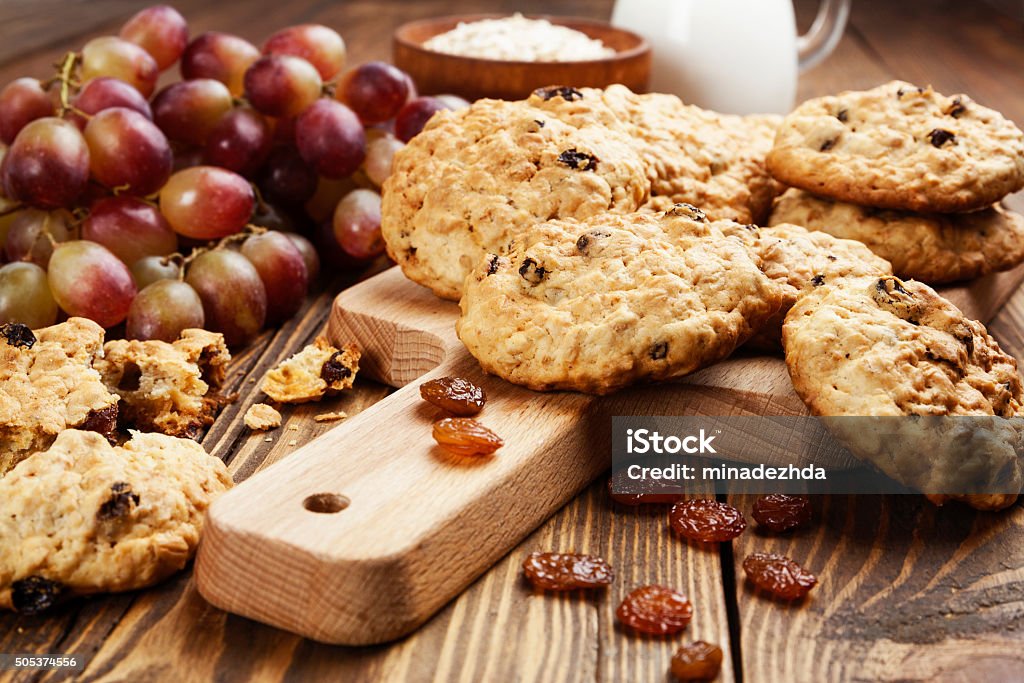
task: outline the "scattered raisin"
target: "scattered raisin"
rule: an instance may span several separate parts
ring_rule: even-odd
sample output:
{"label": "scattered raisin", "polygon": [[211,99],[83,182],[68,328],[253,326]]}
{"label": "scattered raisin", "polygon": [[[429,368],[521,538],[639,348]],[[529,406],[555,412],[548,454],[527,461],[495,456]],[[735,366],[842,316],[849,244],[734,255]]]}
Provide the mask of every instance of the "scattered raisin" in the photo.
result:
{"label": "scattered raisin", "polygon": [[11,583],[11,603],[15,612],[24,615],[35,615],[43,612],[54,606],[61,597],[64,591],[64,585],[38,576],[31,576]]}
{"label": "scattered raisin", "polygon": [[932,145],[937,148],[941,148],[946,142],[953,142],[955,145],[955,134],[945,129],[935,129],[930,131],[927,136]]}
{"label": "scattered raisin", "polygon": [[558,157],[558,161],[575,170],[594,171],[599,160],[593,155],[579,151],[574,148],[570,149],[562,152]]}
{"label": "scattered raisin", "polygon": [[112,442],[116,442],[117,435],[116,431],[118,412],[118,405],[115,404],[103,409],[99,410],[90,411],[86,417],[85,421],[77,427],[82,430],[95,432],[105,437]]}
{"label": "scattered raisin", "polygon": [[655,585],[649,585],[635,589],[623,601],[616,610],[617,617],[624,625],[640,632],[653,635],[664,635],[676,633],[684,629],[692,618],[693,606],[684,594],[667,587]]}
{"label": "scattered raisin", "polygon": [[825,277],[821,274],[818,274],[813,277],[811,281],[812,285],[816,287],[824,285],[825,281]]}
{"label": "scattered raisin", "polygon": [[836,115],[836,117],[839,121],[844,123],[848,121],[848,110],[844,108],[839,110]]}
{"label": "scattered raisin", "polygon": [[531,258],[525,259],[518,272],[523,278],[532,284],[539,284],[547,273],[546,269],[538,265],[536,261]]}
{"label": "scattered raisin", "polygon": [[772,553],[758,553],[750,554],[743,562],[743,568],[748,579],[759,588],[782,600],[797,600],[804,597],[817,583],[817,578],[788,557]]}
{"label": "scattered raisin", "polygon": [[37,340],[31,329],[27,325],[19,323],[7,323],[0,326],[0,333],[6,340],[7,344],[17,347],[21,347],[29,349],[34,345]]}
{"label": "scattered raisin", "polygon": [[625,469],[614,472],[608,483],[609,496],[617,503],[629,506],[637,506],[643,504],[673,504],[683,499],[685,495],[684,488],[675,483],[647,477],[639,479],[629,479]]}
{"label": "scattered raisin", "polygon": [[706,222],[707,218],[705,212],[693,205],[688,203],[675,203],[672,208],[667,211],[667,215],[678,216],[685,217],[698,222]]}
{"label": "scattered raisin", "polygon": [[499,263],[499,256],[495,254],[490,256],[488,262],[487,275],[489,276],[494,274],[497,272]]}
{"label": "scattered raisin", "polygon": [[682,646],[673,656],[671,662],[671,672],[679,681],[706,681],[713,680],[719,673],[723,659],[723,652],[719,646],[702,641],[696,641],[690,644]]}
{"label": "scattered raisin", "polygon": [[966,106],[963,104],[962,97],[958,95],[954,97],[949,106],[944,112],[945,114],[953,117],[954,118],[959,118],[966,110]]}
{"label": "scattered raisin", "polygon": [[486,401],[486,395],[482,388],[463,378],[448,376],[426,382],[420,385],[420,394],[423,399],[438,407],[458,416],[472,416],[478,414],[483,408]]}
{"label": "scattered raisin", "polygon": [[542,120],[537,119],[533,121],[538,127],[539,128],[544,128],[546,124],[546,122]]}
{"label": "scattered raisin", "polygon": [[123,517],[130,513],[133,507],[138,505],[140,501],[140,496],[132,491],[131,485],[126,482],[116,482],[111,487],[111,495],[99,508],[96,515],[98,520],[104,521]]}
{"label": "scattered raisin", "polygon": [[504,443],[502,439],[478,422],[470,418],[459,417],[441,419],[433,424],[433,437],[442,448],[456,455],[465,456],[477,456],[490,455],[500,448]]}
{"label": "scattered raisin", "polygon": [[525,576],[534,587],[547,590],[565,590],[601,588],[611,584],[614,574],[610,565],[603,558],[580,554],[541,552],[534,552],[527,557],[523,564]]}
{"label": "scattered raisin", "polygon": [[670,527],[679,535],[690,540],[705,542],[722,542],[729,541],[739,536],[746,529],[746,522],[741,512],[732,506],[713,499],[693,499],[677,503],[669,513]]}
{"label": "scattered raisin", "polygon": [[582,99],[583,97],[582,93],[574,88],[565,86],[551,86],[553,87],[540,88],[534,91],[534,94],[546,101],[553,99],[555,97],[560,97],[569,102]]}
{"label": "scattered raisin", "polygon": [[782,494],[770,494],[758,498],[753,505],[752,515],[758,525],[778,534],[809,525],[812,518],[812,511],[809,499],[805,497]]}
{"label": "scattered raisin", "polygon": [[590,240],[589,236],[584,234],[579,237],[576,243],[576,249],[584,253],[589,246]]}
{"label": "scattered raisin", "polygon": [[820,151],[824,152],[832,149],[838,140],[838,138],[834,138],[826,141],[820,146]]}
{"label": "scattered raisin", "polygon": [[652,360],[659,360],[663,359],[667,356],[668,348],[668,342],[661,341],[655,344],[651,349],[650,356]]}
{"label": "scattered raisin", "polygon": [[343,353],[339,351],[333,353],[327,361],[323,365],[321,371],[321,378],[329,385],[339,382],[351,376],[352,372],[350,368],[343,364],[339,359]]}
{"label": "scattered raisin", "polygon": [[[897,98],[900,99],[909,91],[901,87],[897,91]],[[924,89],[920,87],[914,87],[913,90],[918,94],[924,94]]]}

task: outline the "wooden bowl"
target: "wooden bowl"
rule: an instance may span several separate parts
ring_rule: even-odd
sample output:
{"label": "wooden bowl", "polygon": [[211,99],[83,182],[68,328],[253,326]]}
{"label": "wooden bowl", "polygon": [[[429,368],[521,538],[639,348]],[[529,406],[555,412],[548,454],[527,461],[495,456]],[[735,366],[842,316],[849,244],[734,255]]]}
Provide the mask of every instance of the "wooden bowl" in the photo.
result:
{"label": "wooden bowl", "polygon": [[512,100],[523,99],[537,88],[552,85],[603,87],[620,82],[635,91],[646,91],[651,67],[651,50],[646,40],[637,34],[601,22],[579,18],[529,15],[532,19],[546,19],[552,23],[568,27],[600,40],[616,51],[615,55],[599,59],[569,62],[533,62],[496,60],[452,55],[425,49],[423,43],[436,35],[449,31],[460,22],[470,22],[507,16],[500,14],[477,14],[440,17],[406,23],[396,30],[393,37],[393,63],[413,78],[421,94],[456,94],[471,101],[485,97]]}

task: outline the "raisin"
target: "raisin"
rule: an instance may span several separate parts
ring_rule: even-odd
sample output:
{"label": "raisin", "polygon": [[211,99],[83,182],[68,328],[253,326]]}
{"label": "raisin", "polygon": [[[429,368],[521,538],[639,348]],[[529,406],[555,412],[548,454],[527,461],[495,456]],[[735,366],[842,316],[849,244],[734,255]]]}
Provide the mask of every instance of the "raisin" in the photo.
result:
{"label": "raisin", "polygon": [[487,275],[489,276],[494,274],[497,272],[499,263],[499,255],[491,255],[488,262]]}
{"label": "raisin", "polygon": [[558,157],[558,161],[575,170],[594,171],[599,160],[593,155],[581,152],[574,148],[570,149],[562,152]]}
{"label": "raisin", "polygon": [[610,497],[617,503],[629,506],[637,506],[643,504],[673,504],[683,499],[685,492],[683,488],[677,484],[666,480],[659,480],[648,477],[637,479],[628,478],[627,471],[623,469],[613,473],[608,482],[608,489]]}
{"label": "raisin", "polygon": [[574,88],[565,86],[550,86],[552,87],[540,88],[534,91],[534,94],[546,101],[553,99],[555,97],[560,97],[568,102],[583,99],[582,93]]}
{"label": "raisin", "polygon": [[719,673],[723,659],[723,652],[719,646],[703,641],[696,641],[690,644],[682,646],[673,656],[671,662],[671,672],[679,681],[706,681],[713,680]]}
{"label": "raisin", "polygon": [[103,409],[89,412],[84,422],[78,428],[85,431],[90,431],[98,433],[106,438],[113,443],[117,439],[116,429],[118,413],[118,405],[115,404]]}
{"label": "raisin", "polygon": [[463,417],[445,418],[434,423],[433,428],[433,437],[441,447],[453,454],[463,456],[477,456],[490,455],[500,448],[504,443],[501,438],[475,420]]}
{"label": "raisin", "polygon": [[0,325],[0,334],[5,338],[7,343],[12,346],[30,349],[34,345],[37,340],[31,329],[26,325],[19,323],[9,323]]}
{"label": "raisin", "polygon": [[844,108],[839,110],[836,115],[836,118],[841,122],[846,123],[848,120],[848,110]]}
{"label": "raisin", "polygon": [[783,494],[770,494],[758,498],[753,505],[752,515],[759,526],[776,533],[782,533],[809,525],[812,518],[812,511],[809,499],[802,496],[794,496]]}
{"label": "raisin", "polygon": [[426,382],[420,385],[420,394],[423,399],[438,407],[458,416],[470,416],[478,414],[483,408],[486,401],[486,395],[482,388],[463,378],[448,376]]}
{"label": "raisin", "polygon": [[36,615],[49,609],[56,604],[64,592],[64,585],[38,576],[30,576],[26,578],[11,583],[11,603],[15,612],[24,615]]}
{"label": "raisin", "polygon": [[817,578],[788,557],[772,553],[759,553],[750,554],[743,562],[743,568],[749,581],[759,588],[782,600],[797,600],[804,597],[817,583]]}
{"label": "raisin", "polygon": [[746,522],[741,512],[732,506],[713,499],[693,499],[678,503],[670,510],[669,518],[671,527],[678,535],[691,540],[705,542],[722,542],[729,541],[739,536],[746,529]]}
{"label": "raisin", "polygon": [[640,632],[653,635],[664,635],[676,633],[684,629],[692,618],[693,606],[684,594],[667,587],[655,585],[649,585],[635,589],[623,601],[615,611],[620,622],[626,626]]}
{"label": "raisin", "polygon": [[527,557],[523,564],[525,576],[534,587],[547,590],[565,590],[601,588],[611,584],[614,574],[610,565],[603,558],[580,554],[540,552],[534,552]]}
{"label": "raisin", "polygon": [[958,119],[966,110],[966,106],[963,104],[962,97],[958,95],[954,97],[949,106],[943,113]]}
{"label": "raisin", "polygon": [[580,236],[576,243],[576,249],[583,253],[586,253],[593,240],[609,237],[611,233],[599,230],[593,230]]}
{"label": "raisin", "polygon": [[668,210],[667,215],[678,216],[685,217],[698,222],[706,222],[707,218],[705,212],[693,205],[686,203],[675,203],[672,208]]}
{"label": "raisin", "polygon": [[821,274],[818,274],[813,277],[811,281],[812,285],[816,287],[824,285],[825,281],[825,277]]}
{"label": "raisin", "polygon": [[[909,91],[901,87],[897,91],[897,98],[900,99]],[[924,94],[924,89],[920,87],[914,87],[913,90],[918,94]]]}
{"label": "raisin", "polygon": [[834,138],[826,141],[820,146],[820,151],[824,152],[832,149],[838,140],[838,138]]}
{"label": "raisin", "polygon": [[342,355],[342,352],[336,350],[323,365],[321,371],[321,378],[329,385],[339,382],[351,376],[352,372],[350,368],[343,364],[339,359]]}
{"label": "raisin", "polygon": [[518,272],[523,278],[532,284],[539,284],[548,272],[545,268],[539,266],[535,260],[531,258],[525,259]]}
{"label": "raisin", "polygon": [[668,342],[661,341],[655,344],[651,349],[650,356],[652,360],[660,360],[666,358],[668,350]]}
{"label": "raisin", "polygon": [[111,495],[99,508],[96,515],[98,520],[104,521],[123,517],[130,513],[133,507],[138,505],[140,501],[140,496],[132,491],[131,485],[126,482],[116,482],[111,487]]}
{"label": "raisin", "polygon": [[538,127],[539,128],[544,128],[546,124],[546,122],[542,120],[537,119],[533,121]]}
{"label": "raisin", "polygon": [[935,129],[930,131],[927,136],[932,145],[937,148],[941,148],[946,142],[953,142],[955,145],[955,134],[947,130],[941,129]]}

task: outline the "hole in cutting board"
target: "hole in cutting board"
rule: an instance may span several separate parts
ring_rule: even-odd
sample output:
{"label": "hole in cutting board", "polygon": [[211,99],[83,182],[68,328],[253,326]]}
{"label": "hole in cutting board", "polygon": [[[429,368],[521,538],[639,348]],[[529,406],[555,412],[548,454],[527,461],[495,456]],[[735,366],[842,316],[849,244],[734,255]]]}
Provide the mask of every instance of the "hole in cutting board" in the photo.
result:
{"label": "hole in cutting board", "polygon": [[317,493],[304,498],[303,505],[306,510],[316,513],[329,514],[340,512],[349,506],[351,502],[347,496],[331,493]]}

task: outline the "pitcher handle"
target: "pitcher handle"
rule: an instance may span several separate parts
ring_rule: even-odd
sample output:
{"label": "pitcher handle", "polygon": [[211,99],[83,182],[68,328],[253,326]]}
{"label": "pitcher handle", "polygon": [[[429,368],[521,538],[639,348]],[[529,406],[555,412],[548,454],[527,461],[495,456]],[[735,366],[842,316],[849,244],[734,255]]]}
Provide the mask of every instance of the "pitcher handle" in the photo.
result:
{"label": "pitcher handle", "polygon": [[799,62],[799,70],[802,72],[816,65],[828,56],[837,45],[843,33],[849,16],[851,0],[823,0],[821,4],[817,15],[807,33],[798,37],[797,43]]}

